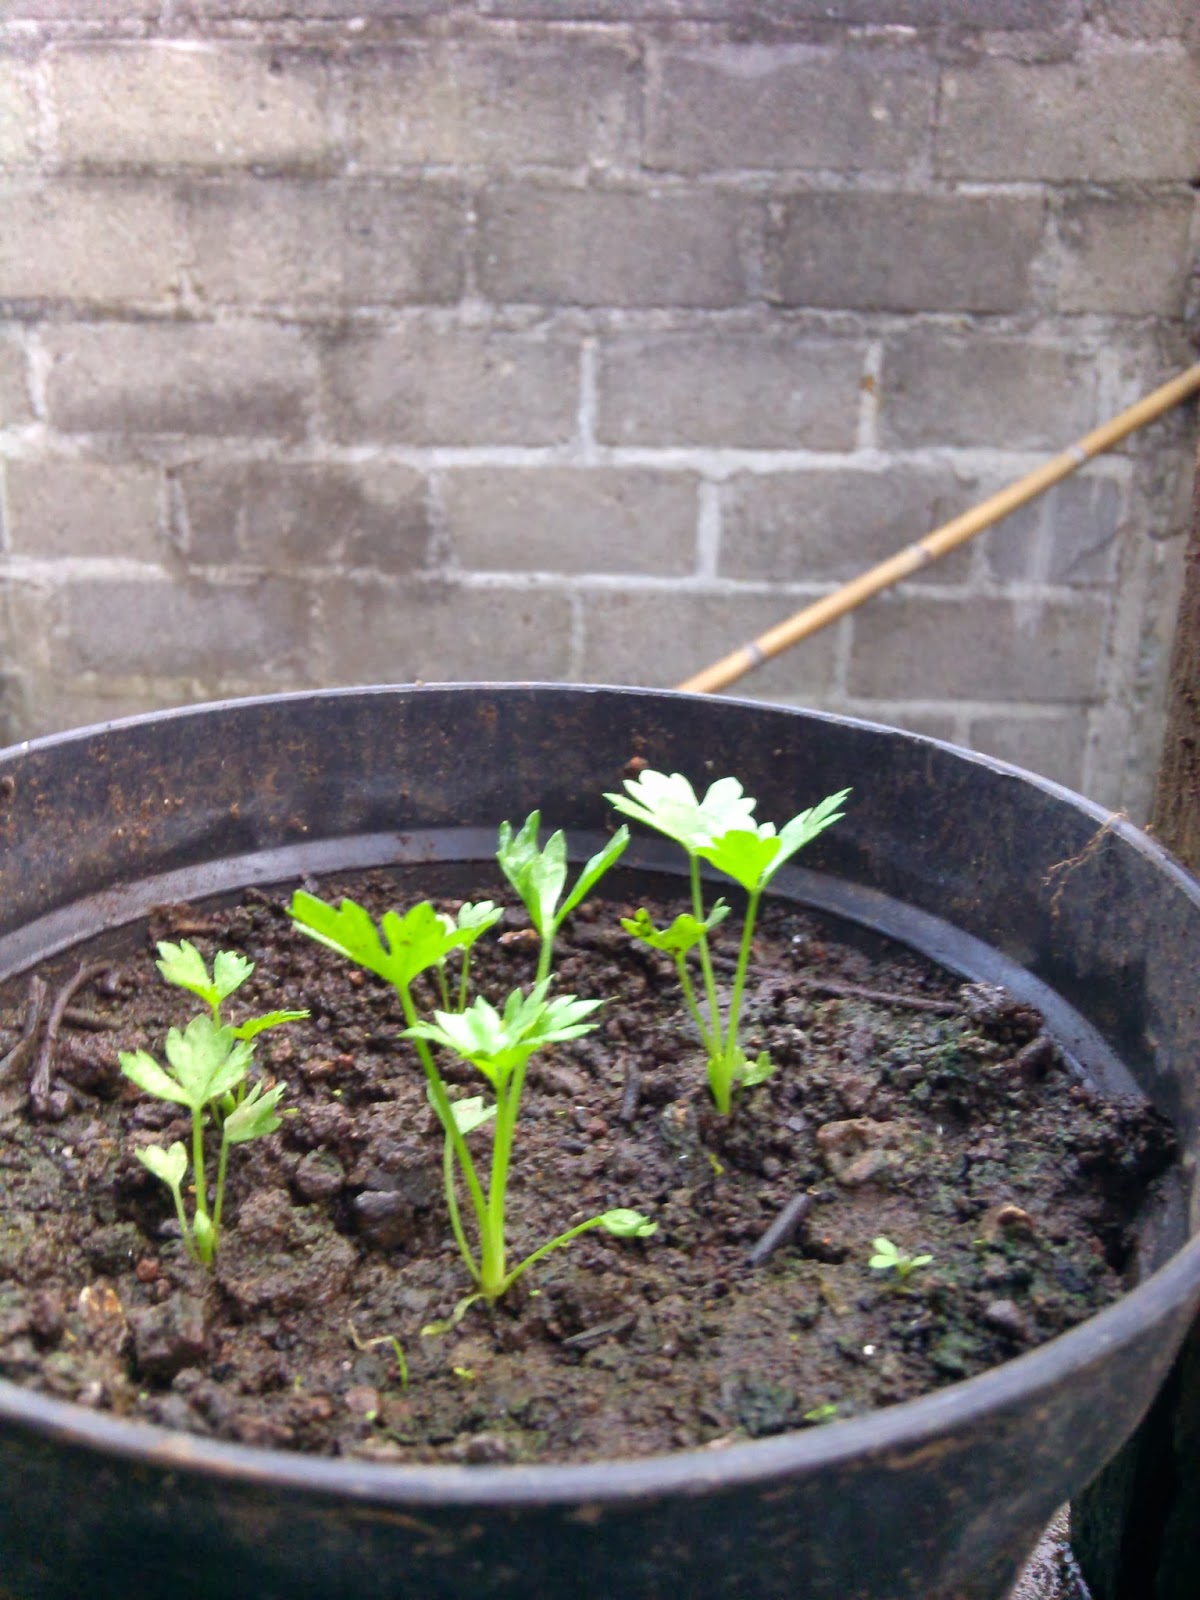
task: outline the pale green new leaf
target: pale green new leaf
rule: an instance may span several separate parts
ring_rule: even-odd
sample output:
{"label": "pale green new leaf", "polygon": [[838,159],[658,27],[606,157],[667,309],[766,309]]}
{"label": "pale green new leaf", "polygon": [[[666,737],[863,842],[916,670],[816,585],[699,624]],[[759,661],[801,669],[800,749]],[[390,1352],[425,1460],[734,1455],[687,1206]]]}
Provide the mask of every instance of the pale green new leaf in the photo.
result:
{"label": "pale green new leaf", "polygon": [[145,1051],[140,1050],[135,1052],[119,1051],[119,1057],[122,1073],[145,1092],[158,1099],[169,1101],[191,1108],[193,1104],[190,1094]]}
{"label": "pale green new leaf", "polygon": [[226,999],[248,979],[254,969],[254,963],[236,952],[223,950],[216,953],[213,965],[213,984],[221,1001]]}
{"label": "pale green new leaf", "polygon": [[281,1119],[274,1113],[285,1087],[282,1083],[264,1092],[261,1082],[256,1082],[239,1105],[226,1117],[222,1126],[223,1137],[231,1144],[241,1143],[271,1133],[281,1126]]}
{"label": "pale green new leaf", "polygon": [[606,797],[618,811],[653,828],[671,838],[692,854],[714,837],[733,828],[752,827],[756,800],[744,795],[741,784],[732,777],[716,780],[700,801],[689,781],[679,773],[669,775],[647,768],[637,778],[623,780],[627,795],[608,793]]}
{"label": "pale green new leaf", "polygon": [[767,1052],[763,1050],[753,1061],[742,1055],[735,1074],[739,1086],[745,1088],[754,1087],[768,1080],[774,1073],[776,1069]]}
{"label": "pale green new leaf", "polygon": [[178,1191],[186,1174],[188,1161],[184,1143],[176,1141],[168,1148],[153,1146],[136,1149],[137,1157],[149,1171],[174,1191]]}
{"label": "pale green new leaf", "polygon": [[609,1233],[621,1238],[641,1238],[648,1237],[657,1231],[657,1224],[635,1210],[627,1208],[616,1208],[602,1214],[599,1218],[599,1224]]}
{"label": "pale green new leaf", "polygon": [[262,1032],[291,1022],[306,1019],[310,1014],[309,1010],[279,1010],[250,1019],[230,1029],[237,1039],[249,1042]]}
{"label": "pale green new leaf", "polygon": [[216,1028],[209,1016],[202,1015],[191,1019],[182,1033],[174,1027],[168,1031],[165,1044],[168,1061],[175,1077],[188,1097],[186,1102],[195,1110],[235,1088],[242,1082],[253,1054],[253,1046],[235,1038],[232,1030],[226,1027]]}
{"label": "pale green new leaf", "polygon": [[381,934],[364,908],[347,898],[336,908],[300,889],[294,893],[290,911],[295,922],[311,937],[400,988],[407,988],[421,972],[439,963],[449,951],[464,942],[457,928],[448,927],[428,901],[420,902],[402,917],[392,910],[384,914]]}
{"label": "pale green new leaf", "polygon": [[451,1102],[451,1110],[457,1130],[465,1136],[469,1134],[495,1117],[497,1113],[497,1104],[486,1105],[483,1096],[474,1096]]}
{"label": "pale green new leaf", "polygon": [[622,825],[603,848],[586,862],[577,881],[558,914],[557,920],[560,924],[570,912],[578,906],[589,891],[619,858],[626,848],[630,837],[628,828]]}
{"label": "pale green new leaf", "polygon": [[772,824],[765,823],[752,830],[730,830],[697,851],[699,856],[733,879],[749,892],[761,890],[783,845]]}
{"label": "pale green new leaf", "polygon": [[476,903],[466,902],[459,909],[454,925],[461,937],[461,949],[470,949],[482,934],[499,922],[503,916],[503,908],[488,900]]}
{"label": "pale green new leaf", "polygon": [[660,930],[656,927],[645,908],[639,908],[634,918],[621,918],[621,925],[628,933],[655,949],[672,954],[685,954],[697,945],[707,932],[715,928],[729,913],[729,905],[719,899],[702,922],[689,913],[679,914],[668,927]]}
{"label": "pale green new leaf", "polygon": [[203,958],[198,949],[189,940],[182,940],[178,945],[164,940],[158,943],[159,958],[156,964],[164,979],[173,985],[193,993],[210,1005],[216,1004],[219,996]]}

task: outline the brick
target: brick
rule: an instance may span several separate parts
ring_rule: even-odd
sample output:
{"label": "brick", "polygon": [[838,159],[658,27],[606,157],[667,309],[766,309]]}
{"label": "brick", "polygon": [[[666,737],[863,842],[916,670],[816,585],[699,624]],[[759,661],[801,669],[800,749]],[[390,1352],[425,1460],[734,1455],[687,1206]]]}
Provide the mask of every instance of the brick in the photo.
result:
{"label": "brick", "polygon": [[645,160],[649,167],[686,172],[738,169],[822,169],[899,173],[911,169],[925,150],[934,93],[933,70],[916,55],[789,46],[731,44],[666,54],[651,79]]}
{"label": "brick", "polygon": [[303,434],[311,387],[305,342],[297,330],[263,324],[124,323],[51,327],[42,335],[49,362],[47,385],[49,415],[56,426],[69,432],[92,432],[297,438]]}
{"label": "brick", "polygon": [[194,703],[197,697],[196,687],[156,682],[139,691],[108,680],[97,682],[88,680],[61,682],[40,674],[32,686],[19,737],[35,737],[88,727],[115,719],[144,714]]}
{"label": "brick", "polygon": [[90,166],[225,168],[252,165],[311,166],[328,160],[326,67],[321,55],[283,50],[261,51],[223,43],[220,47],[160,41],[140,41],[135,43],[64,46],[49,53],[48,66],[59,127],[59,147],[65,160]]}
{"label": "brick", "polygon": [[[797,23],[824,22],[881,25],[932,25],[941,23],[994,30],[1048,27],[1074,19],[1077,0],[577,0],[571,7],[572,19],[608,21],[640,20],[729,21],[744,27],[755,21],[779,27]],[[483,0],[483,13],[498,17],[562,19],[563,0]],[[1134,4],[1182,4],[1188,0],[1134,0]]]}
{"label": "brick", "polygon": [[969,699],[1086,702],[1097,696],[1097,666],[1105,644],[1107,608],[1101,600],[1081,597],[1078,601],[1014,601],[991,597],[947,600],[892,594],[880,597],[856,613],[848,683],[850,694],[885,697],[902,684],[906,695],[916,698],[954,696]]}
{"label": "brick", "polygon": [[29,302],[72,301],[85,306],[171,299],[178,291],[182,256],[177,211],[172,196],[161,189],[122,181],[9,182],[0,181],[0,213],[5,218],[0,240],[0,298]]}
{"label": "brick", "polygon": [[597,434],[604,443],[849,450],[855,443],[863,356],[862,346],[854,341],[811,337],[785,329],[765,331],[719,330],[618,334],[600,343]]}
{"label": "brick", "polygon": [[540,445],[564,442],[573,434],[578,403],[578,350],[575,342],[555,335],[514,333],[470,327],[443,329],[411,324],[375,335],[353,333],[329,341],[325,353],[329,408],[337,438],[348,442],[385,441],[419,445],[442,444]]}
{"label": "brick", "polygon": [[957,717],[950,712],[942,713],[884,702],[880,707],[868,702],[864,705],[856,704],[851,715],[948,743],[958,743]]}
{"label": "brick", "polygon": [[943,175],[996,180],[1020,178],[1077,181],[1161,180],[1194,178],[1200,131],[1200,61],[1171,56],[1113,53],[1065,63],[1028,64],[998,59],[946,73],[942,83],[942,123],[937,140],[937,167]]}
{"label": "brick", "polygon": [[[699,593],[676,589],[666,593],[612,592],[583,595],[583,650],[580,678],[589,682],[671,687],[778,623],[802,602],[776,596]],[[829,630],[773,661],[730,691],[765,698],[805,699],[826,693],[832,682],[835,658],[835,633]]]}
{"label": "brick", "polygon": [[[738,475],[721,487],[721,538],[719,570],[729,577],[776,582],[843,582],[892,555],[979,499],[978,483],[950,471],[894,466],[880,472],[845,470]],[[972,554],[965,547],[920,571],[920,583],[960,583],[969,575]]]}
{"label": "brick", "polygon": [[32,80],[28,66],[17,57],[0,55],[0,168],[32,163],[37,160],[37,115]]}
{"label": "brick", "polygon": [[479,275],[482,292],[499,301],[589,305],[727,307],[749,298],[746,258],[753,250],[759,225],[759,206],[743,197],[705,193],[640,194],[609,191],[515,187],[489,191],[481,208]]}
{"label": "brick", "polygon": [[346,73],[352,155],[363,171],[401,166],[453,165],[574,167],[590,163],[608,164],[623,150],[635,117],[635,56],[624,46],[574,36],[561,42],[542,38],[427,42],[408,48],[366,51],[351,58]]}
{"label": "brick", "polygon": [[163,486],[157,469],[143,464],[34,458],[10,460],[6,470],[9,546],[15,554],[41,558],[108,557],[160,561],[168,554],[162,523]]}
{"label": "brick", "polygon": [[190,676],[214,683],[224,678],[248,676],[256,681],[304,681],[312,659],[309,595],[302,586],[274,578],[218,585],[198,581],[80,578],[65,585],[63,635],[57,642],[56,657],[68,670],[116,675]]}
{"label": "brick", "polygon": [[1043,204],[1033,198],[858,193],[804,194],[786,202],[774,241],[775,285],[772,298],[789,305],[858,309],[1002,312],[1019,309],[1028,299],[1030,267],[1040,245]]}
{"label": "brick", "polygon": [[1159,198],[1148,195],[1086,195],[1070,197],[1063,203],[1057,227],[1063,257],[1055,281],[1054,300],[1061,311],[1178,316],[1183,312],[1190,263],[1189,230],[1195,205],[1191,195],[1177,195]]}
{"label": "brick", "polygon": [[1079,789],[1088,734],[1086,712],[1079,711],[1057,716],[1030,717],[1012,716],[993,716],[972,719],[969,728],[969,746],[982,753],[1024,768],[1069,788]]}
{"label": "brick", "polygon": [[176,22],[189,24],[233,20],[266,21],[306,21],[366,18],[389,21],[440,16],[447,8],[447,0],[177,0]]}
{"label": "brick", "polygon": [[1071,477],[1009,517],[985,535],[988,566],[998,580],[1087,586],[1112,582],[1117,555],[1121,497],[1118,485],[1106,477]]}
{"label": "brick", "polygon": [[526,469],[466,468],[446,473],[441,496],[454,560],[460,568],[490,571],[615,572],[684,576],[694,570],[696,562],[697,486],[694,475],[641,469],[539,467]]}
{"label": "brick", "polygon": [[29,392],[26,355],[19,338],[0,329],[0,429],[32,421],[33,415]]}
{"label": "brick", "polygon": [[1136,38],[1194,37],[1198,18],[1194,0],[1091,0],[1089,11],[1091,19],[1113,33]]}
{"label": "brick", "polygon": [[379,463],[349,465],[205,462],[185,466],[179,474],[188,534],[188,557],[196,563],[246,563],[286,572],[295,566],[374,568],[385,572],[406,572],[424,564],[431,532],[424,477],[409,468]]}
{"label": "brick", "polygon": [[196,293],[211,301],[243,305],[374,304],[453,302],[462,295],[467,207],[461,191],[449,186],[398,187],[389,185],[277,179],[201,182],[185,189]]}
{"label": "brick", "polygon": [[1015,337],[962,336],[919,327],[899,335],[886,346],[880,388],[879,433],[884,447],[903,448],[925,445],[987,445],[1010,448],[1060,449],[1099,421],[1095,361],[1088,355]]}
{"label": "brick", "polygon": [[119,22],[137,19],[157,20],[162,10],[162,0],[6,0],[3,18],[5,22],[28,21],[80,21],[91,24],[102,22]]}
{"label": "brick", "polygon": [[332,583],[321,590],[324,647],[330,664],[331,682],[496,681],[540,680],[560,681],[567,676],[570,645],[570,611],[567,596],[549,591],[465,588],[443,581],[399,585],[383,583]]}

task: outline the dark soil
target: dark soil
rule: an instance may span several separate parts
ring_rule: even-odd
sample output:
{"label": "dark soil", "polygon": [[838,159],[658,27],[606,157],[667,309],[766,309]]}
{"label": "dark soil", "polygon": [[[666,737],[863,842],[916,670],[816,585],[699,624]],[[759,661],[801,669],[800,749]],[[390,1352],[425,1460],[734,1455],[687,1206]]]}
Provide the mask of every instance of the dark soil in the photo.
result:
{"label": "dark soil", "polygon": [[[591,1233],[539,1264],[496,1308],[473,1307],[452,1333],[422,1337],[422,1325],[449,1314],[470,1285],[452,1238],[441,1188],[442,1142],[393,992],[294,930],[278,898],[251,890],[232,908],[163,907],[139,947],[89,967],[66,1007],[52,1005],[81,965],[79,954],[49,970],[41,1023],[25,1042],[28,979],[10,985],[0,1027],[0,1374],[45,1393],[126,1416],[249,1444],[392,1461],[504,1462],[586,1460],[711,1445],[839,1420],[968,1377],[1063,1332],[1121,1294],[1135,1268],[1131,1218],[1174,1152],[1171,1130],[1141,1102],[1105,1099],[1071,1073],[1036,1012],[993,989],[965,985],[911,953],[777,904],[762,920],[747,1008],[749,1049],[769,1049],[779,1071],[719,1119],[669,960],[632,943],[616,920],[632,906],[585,904],[560,948],[558,990],[610,998],[595,1033],[532,1059],[510,1186],[512,1260],[574,1223],[614,1205],[638,1207],[659,1224],[645,1242]],[[189,1137],[178,1107],[150,1101],[119,1075],[118,1048],[161,1050],[165,1031],[196,1013],[190,997],[158,979],[152,941],[185,936],[206,954],[237,948],[259,965],[231,1006],[231,1019],[280,1006],[311,1008],[311,1020],[262,1036],[258,1067],[287,1084],[282,1130],[232,1153],[225,1222],[215,1274],[188,1263],[167,1192],[133,1156],[137,1146]],[[480,985],[494,1000],[531,979],[537,947],[511,912],[501,937],[476,948]],[[416,897],[383,872],[311,885],[330,900],[347,892],[378,912]],[[934,1259],[904,1280],[868,1267],[874,1237]],[[479,1093],[469,1068],[445,1062],[455,1093]],[[785,1212],[795,1225],[771,1250],[762,1241]],[[61,1013],[51,1051],[44,1050],[53,1009]],[[408,1363],[403,1383],[392,1339]]]}

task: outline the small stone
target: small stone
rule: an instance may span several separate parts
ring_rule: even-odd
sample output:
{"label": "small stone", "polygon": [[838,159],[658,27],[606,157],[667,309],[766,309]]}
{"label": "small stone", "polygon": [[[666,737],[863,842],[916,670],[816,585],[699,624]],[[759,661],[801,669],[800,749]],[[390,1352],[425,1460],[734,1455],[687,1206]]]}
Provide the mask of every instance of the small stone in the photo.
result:
{"label": "small stone", "polygon": [[345,1175],[343,1166],[332,1153],[324,1150],[315,1150],[308,1153],[297,1165],[292,1181],[296,1192],[301,1199],[311,1202],[328,1200],[339,1194],[345,1183]]}
{"label": "small stone", "polygon": [[355,1415],[366,1418],[375,1416],[379,1410],[380,1399],[378,1391],[373,1387],[365,1385],[349,1388],[344,1395],[344,1403],[347,1409]]}
{"label": "small stone", "polygon": [[176,1294],[161,1304],[131,1313],[130,1324],[133,1332],[135,1356],[139,1371],[146,1377],[154,1379],[171,1379],[184,1368],[198,1365],[204,1358],[206,1350],[206,1331],[203,1303],[195,1297]]}
{"label": "small stone", "polygon": [[983,1321],[993,1329],[1023,1342],[1030,1338],[1031,1332],[1026,1318],[1014,1301],[1009,1298],[990,1302],[983,1312]]}
{"label": "small stone", "polygon": [[139,1259],[135,1266],[135,1275],[138,1281],[144,1284],[154,1283],[159,1276],[160,1268],[157,1260],[148,1257]]}

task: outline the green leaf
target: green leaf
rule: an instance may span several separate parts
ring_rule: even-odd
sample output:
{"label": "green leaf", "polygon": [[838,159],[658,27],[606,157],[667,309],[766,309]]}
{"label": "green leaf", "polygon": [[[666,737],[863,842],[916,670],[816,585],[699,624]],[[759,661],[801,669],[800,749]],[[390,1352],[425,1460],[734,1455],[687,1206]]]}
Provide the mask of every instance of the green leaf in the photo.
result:
{"label": "green leaf", "polygon": [[577,881],[558,914],[557,923],[561,923],[619,858],[627,847],[630,837],[628,828],[622,825],[603,848],[586,862]]}
{"label": "green leaf", "polygon": [[772,824],[766,823],[754,830],[730,830],[696,852],[699,856],[736,881],[748,892],[757,892],[764,886],[773,862],[781,849],[781,844]]}
{"label": "green leaf", "polygon": [[566,995],[548,1001],[544,998],[549,981],[543,981],[527,997],[517,988],[506,999],[503,1013],[498,1012],[485,997],[479,995],[463,1013],[452,1013],[436,1010],[433,1023],[419,1023],[405,1030],[402,1037],[425,1039],[450,1049],[481,1071],[494,1085],[502,1084],[518,1063],[546,1044],[572,1039],[590,1031],[596,1024],[584,1021],[603,1002]]}
{"label": "green leaf", "polygon": [[216,953],[213,966],[213,983],[221,1001],[226,999],[244,983],[254,970],[254,963],[238,953],[224,950]]}
{"label": "green leaf", "polygon": [[164,940],[158,943],[159,959],[156,964],[166,982],[194,993],[209,1005],[215,1005],[220,997],[210,977],[204,960],[197,948],[190,941],[184,940],[177,945]]}
{"label": "green leaf", "polygon": [[198,1211],[193,1218],[192,1228],[197,1250],[202,1260],[207,1264],[211,1262],[215,1253],[216,1243],[216,1233],[211,1219],[207,1213]]}
{"label": "green leaf", "polygon": [[743,1055],[735,1074],[735,1081],[738,1086],[745,1088],[753,1087],[766,1081],[773,1075],[776,1069],[767,1052],[763,1050],[755,1060],[751,1061]]}
{"label": "green leaf", "polygon": [[880,1236],[872,1241],[874,1253],[869,1261],[869,1266],[877,1270],[884,1270],[894,1268],[900,1258],[900,1253],[894,1243],[886,1237]]}
{"label": "green leaf", "polygon": [[135,1153],[144,1166],[173,1191],[178,1191],[186,1174],[188,1161],[186,1150],[182,1142],[176,1141],[168,1148],[153,1146],[137,1149]]}
{"label": "green leaf", "polygon": [[827,797],[809,810],[799,814],[783,826],[779,833],[780,848],[765,875],[764,882],[768,881],[798,850],[809,843],[844,815],[838,808],[851,792],[848,788]]}
{"label": "green leaf", "polygon": [[744,795],[741,784],[731,776],[717,780],[700,801],[689,781],[679,773],[668,775],[646,768],[636,778],[624,780],[625,796],[609,793],[605,796],[619,812],[644,823],[676,841],[692,854],[714,837],[731,829],[752,826],[756,801]]}
{"label": "green leaf", "polygon": [[119,1051],[119,1057],[122,1073],[147,1093],[156,1098],[180,1104],[190,1108],[194,1105],[190,1094],[146,1052],[140,1050],[135,1052]]}
{"label": "green leaf", "polygon": [[488,900],[476,903],[466,902],[459,909],[454,925],[461,936],[461,947],[465,950],[470,949],[482,934],[499,922],[503,916],[503,908]]}
{"label": "green leaf", "polygon": [[729,905],[719,899],[702,922],[689,913],[680,914],[666,929],[658,930],[644,907],[640,908],[634,918],[621,918],[621,926],[634,937],[658,950],[674,954],[685,954],[701,941],[705,934],[717,926],[729,913]]}
{"label": "green leaf", "polygon": [[309,1010],[282,1010],[268,1013],[258,1017],[249,1019],[230,1030],[238,1040],[250,1041],[266,1030],[309,1017]]}
{"label": "green leaf", "polygon": [[657,1232],[657,1223],[653,1222],[636,1210],[625,1208],[616,1208],[602,1214],[598,1220],[600,1225],[611,1234],[623,1238],[645,1238]]}
{"label": "green leaf", "polygon": [[274,1112],[286,1086],[280,1083],[264,1093],[262,1083],[256,1081],[239,1106],[225,1118],[222,1129],[223,1138],[230,1144],[242,1143],[269,1134],[281,1126],[281,1120]]}
{"label": "green leaf", "polygon": [[483,1096],[474,1096],[451,1102],[451,1110],[456,1127],[465,1136],[494,1118],[498,1112],[496,1104],[486,1105]]}
{"label": "green leaf", "polygon": [[438,964],[449,951],[464,942],[462,932],[445,924],[429,901],[420,902],[402,917],[392,910],[382,917],[382,935],[366,911],[354,901],[344,898],[336,908],[299,889],[293,896],[290,912],[299,927],[311,937],[392,983],[397,989],[406,989],[421,972]]}
{"label": "green leaf", "polygon": [[169,1029],[165,1044],[168,1061],[179,1084],[189,1098],[184,1102],[197,1110],[210,1101],[237,1087],[243,1080],[253,1054],[253,1046],[237,1039],[230,1028],[214,1026],[211,1017],[202,1015],[191,1019],[182,1033],[176,1028]]}

